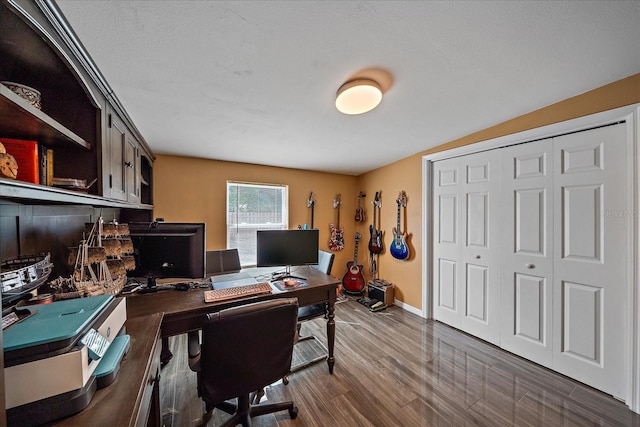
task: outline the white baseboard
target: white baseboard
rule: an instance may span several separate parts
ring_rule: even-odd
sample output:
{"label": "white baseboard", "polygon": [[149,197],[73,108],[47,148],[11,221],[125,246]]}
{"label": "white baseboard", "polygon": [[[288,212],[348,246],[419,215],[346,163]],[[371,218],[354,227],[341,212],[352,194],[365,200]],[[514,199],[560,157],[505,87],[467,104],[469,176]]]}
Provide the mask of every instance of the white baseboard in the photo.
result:
{"label": "white baseboard", "polygon": [[417,315],[421,317],[424,317],[422,311],[410,305],[396,299],[393,304],[413,314]]}

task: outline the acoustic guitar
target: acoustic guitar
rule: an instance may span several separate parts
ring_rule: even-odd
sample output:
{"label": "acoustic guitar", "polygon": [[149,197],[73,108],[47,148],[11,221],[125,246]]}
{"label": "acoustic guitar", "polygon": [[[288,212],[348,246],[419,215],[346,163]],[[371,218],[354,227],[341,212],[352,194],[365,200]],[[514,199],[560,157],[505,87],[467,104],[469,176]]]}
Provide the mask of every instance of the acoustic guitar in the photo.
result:
{"label": "acoustic guitar", "polygon": [[383,232],[377,228],[377,212],[381,206],[380,193],[376,192],[374,200],[372,201],[373,207],[373,223],[369,226],[370,236],[368,247],[371,254],[380,254],[383,248],[382,245],[382,236]]}
{"label": "acoustic guitar", "polygon": [[330,224],[330,228],[331,234],[329,244],[329,249],[333,251],[338,251],[344,249],[344,228],[340,226],[340,215],[341,195],[342,194],[338,193],[333,201],[333,206],[336,211],[337,215],[337,219],[336,224]]}
{"label": "acoustic guitar", "polygon": [[347,263],[347,270],[342,279],[342,286],[346,293],[353,294],[361,294],[365,288],[365,279],[363,273],[363,266],[359,264],[357,260],[358,254],[358,245],[361,237],[360,233],[356,232],[355,237],[355,244],[354,259],[348,262]]}
{"label": "acoustic guitar", "polygon": [[405,191],[401,191],[397,200],[396,198],[397,206],[397,227],[393,227],[393,234],[394,236],[393,241],[390,247],[390,251],[393,257],[400,260],[406,260],[409,256],[409,249],[406,240],[406,233],[401,232],[401,209],[403,206],[406,210],[406,204],[407,200]]}

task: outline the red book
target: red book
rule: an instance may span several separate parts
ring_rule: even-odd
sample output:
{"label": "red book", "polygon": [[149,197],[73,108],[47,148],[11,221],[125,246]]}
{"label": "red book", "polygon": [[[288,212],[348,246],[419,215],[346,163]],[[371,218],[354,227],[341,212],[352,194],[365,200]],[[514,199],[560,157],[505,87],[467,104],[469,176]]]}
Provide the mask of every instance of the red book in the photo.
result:
{"label": "red book", "polygon": [[21,140],[4,138],[0,138],[0,142],[4,145],[6,152],[14,157],[18,165],[17,180],[25,181],[36,184],[40,184],[39,176],[38,145],[37,141]]}

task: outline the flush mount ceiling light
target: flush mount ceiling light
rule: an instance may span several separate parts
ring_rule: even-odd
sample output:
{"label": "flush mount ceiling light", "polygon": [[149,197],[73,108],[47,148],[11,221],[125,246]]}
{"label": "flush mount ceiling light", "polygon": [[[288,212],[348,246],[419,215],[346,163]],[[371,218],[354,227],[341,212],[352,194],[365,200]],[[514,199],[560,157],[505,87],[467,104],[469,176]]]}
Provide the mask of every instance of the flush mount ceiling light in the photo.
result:
{"label": "flush mount ceiling light", "polygon": [[382,100],[382,91],[380,85],[375,81],[368,79],[357,79],[346,82],[338,89],[335,104],[337,109],[344,114],[355,115],[364,113],[370,111],[376,107]]}

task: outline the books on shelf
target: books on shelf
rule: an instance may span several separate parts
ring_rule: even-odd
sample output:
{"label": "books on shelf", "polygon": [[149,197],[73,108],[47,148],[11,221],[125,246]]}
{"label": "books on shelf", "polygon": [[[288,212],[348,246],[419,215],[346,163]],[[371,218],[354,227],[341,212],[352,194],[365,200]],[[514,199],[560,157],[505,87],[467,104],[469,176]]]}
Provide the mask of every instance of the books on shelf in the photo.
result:
{"label": "books on shelf", "polygon": [[35,184],[48,185],[52,185],[53,177],[53,150],[41,145],[36,141],[6,138],[0,137],[0,141],[9,155],[13,156],[17,164],[17,173],[14,179]]}

